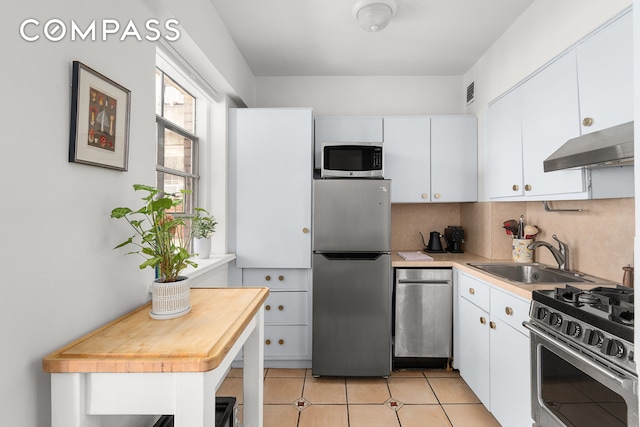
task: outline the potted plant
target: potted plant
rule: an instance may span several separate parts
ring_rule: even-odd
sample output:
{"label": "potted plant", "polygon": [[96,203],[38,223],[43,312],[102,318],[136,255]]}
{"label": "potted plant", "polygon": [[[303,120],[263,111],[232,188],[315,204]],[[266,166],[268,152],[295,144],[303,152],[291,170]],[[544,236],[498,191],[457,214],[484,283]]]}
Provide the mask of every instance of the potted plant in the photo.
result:
{"label": "potted plant", "polygon": [[191,230],[191,234],[194,240],[194,252],[197,254],[199,258],[204,259],[209,258],[211,250],[211,238],[215,230],[217,223],[214,217],[209,212],[202,208],[195,208],[196,216],[192,219]]}
{"label": "potted plant", "polygon": [[140,265],[140,270],[149,267],[155,269],[157,278],[152,285],[152,306],[151,317],[159,319],[165,319],[177,317],[190,312],[190,288],[186,277],[179,275],[188,266],[197,267],[197,264],[190,260],[193,255],[188,250],[191,233],[184,233],[185,224],[182,218],[176,218],[167,212],[183,202],[181,198],[174,198],[161,194],[157,188],[139,184],[134,184],[134,190],[144,192],[143,205],[135,210],[125,207],[118,207],[112,210],[111,217],[118,219],[125,219],[135,231],[134,235],[118,245],[114,249],[131,245],[138,248],[126,254],[139,254],[145,259]]}

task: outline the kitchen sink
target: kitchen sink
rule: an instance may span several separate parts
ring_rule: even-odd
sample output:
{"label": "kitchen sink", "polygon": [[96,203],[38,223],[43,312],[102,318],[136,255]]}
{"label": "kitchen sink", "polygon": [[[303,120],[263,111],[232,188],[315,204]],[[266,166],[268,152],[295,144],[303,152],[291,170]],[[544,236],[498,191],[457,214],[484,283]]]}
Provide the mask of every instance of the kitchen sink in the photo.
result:
{"label": "kitchen sink", "polygon": [[470,266],[503,279],[521,284],[560,283],[606,283],[606,280],[576,272],[558,269],[537,263],[469,263]]}

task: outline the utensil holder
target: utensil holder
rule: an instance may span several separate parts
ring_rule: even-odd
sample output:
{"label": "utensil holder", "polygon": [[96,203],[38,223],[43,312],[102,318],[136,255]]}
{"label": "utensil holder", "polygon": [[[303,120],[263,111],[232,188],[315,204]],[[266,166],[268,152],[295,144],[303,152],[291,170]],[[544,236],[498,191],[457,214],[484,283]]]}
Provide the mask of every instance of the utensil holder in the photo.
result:
{"label": "utensil holder", "polygon": [[512,244],[512,258],[514,262],[523,263],[528,263],[533,262],[533,250],[527,247],[533,242],[533,239],[513,239]]}

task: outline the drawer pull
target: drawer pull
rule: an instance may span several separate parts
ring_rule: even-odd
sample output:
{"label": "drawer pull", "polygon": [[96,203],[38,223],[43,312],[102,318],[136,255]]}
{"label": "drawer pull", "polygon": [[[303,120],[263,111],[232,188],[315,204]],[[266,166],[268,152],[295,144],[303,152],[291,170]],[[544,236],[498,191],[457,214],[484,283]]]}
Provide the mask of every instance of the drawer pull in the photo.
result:
{"label": "drawer pull", "polygon": [[421,194],[422,199],[428,199],[428,193],[422,193],[422,196]]}
{"label": "drawer pull", "polygon": [[475,293],[475,289],[473,288],[469,288],[469,294],[474,295]]}
{"label": "drawer pull", "polygon": [[270,305],[266,305],[265,308],[265,310],[269,311],[271,308],[271,306]]}
{"label": "drawer pull", "polygon": [[583,120],[583,126],[588,127],[590,127],[593,123],[593,118],[587,117],[586,116]]}
{"label": "drawer pull", "polygon": [[512,186],[512,190],[514,191],[518,191],[519,190],[519,186],[515,184]]}
{"label": "drawer pull", "polygon": [[507,306],[506,308],[505,306],[505,313],[510,316],[513,315],[513,310],[512,308]]}
{"label": "drawer pull", "polygon": [[270,345],[271,343],[271,341],[272,340],[268,339],[265,341],[266,345]]}
{"label": "drawer pull", "polygon": [[279,305],[278,308],[281,312],[282,311],[284,310],[284,306],[283,305]]}
{"label": "drawer pull", "polygon": [[496,323],[492,321],[489,324],[491,329],[496,329]]}
{"label": "drawer pull", "polygon": [[305,226],[302,230],[303,233],[305,234],[309,233],[309,229],[306,227]]}
{"label": "drawer pull", "polygon": [[486,324],[486,318],[484,317],[480,317],[480,322],[482,325]]}
{"label": "drawer pull", "polygon": [[528,184],[526,184],[525,187],[525,191],[530,191],[532,190],[532,186]]}
{"label": "drawer pull", "polygon": [[284,343],[284,340],[282,339],[281,339],[277,342],[281,345],[285,344]]}
{"label": "drawer pull", "polygon": [[284,279],[284,277],[285,276],[281,275],[278,277],[279,281],[283,281]]}
{"label": "drawer pull", "polygon": [[271,276],[269,275],[268,274],[265,278],[266,281],[270,281],[271,280]]}

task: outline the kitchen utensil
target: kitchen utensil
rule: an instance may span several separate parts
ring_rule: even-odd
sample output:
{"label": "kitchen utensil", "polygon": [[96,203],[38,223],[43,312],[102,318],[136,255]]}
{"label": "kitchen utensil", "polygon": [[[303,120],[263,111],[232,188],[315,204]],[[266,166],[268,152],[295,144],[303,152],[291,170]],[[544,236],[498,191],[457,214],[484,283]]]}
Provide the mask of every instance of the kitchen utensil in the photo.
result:
{"label": "kitchen utensil", "polygon": [[539,231],[537,227],[531,225],[526,225],[524,228],[525,239],[530,239],[534,237],[538,232]]}
{"label": "kitchen utensil", "polygon": [[424,235],[420,231],[419,234],[421,235],[423,244],[425,245],[424,251],[428,253],[443,253],[445,252],[442,245],[440,238],[440,233],[436,231],[430,232],[430,236],[428,244],[425,244]]}
{"label": "kitchen utensil", "polygon": [[509,220],[508,220],[503,223],[503,227],[511,232],[512,235],[517,235],[517,230],[518,224],[516,220],[515,219],[511,219]]}

